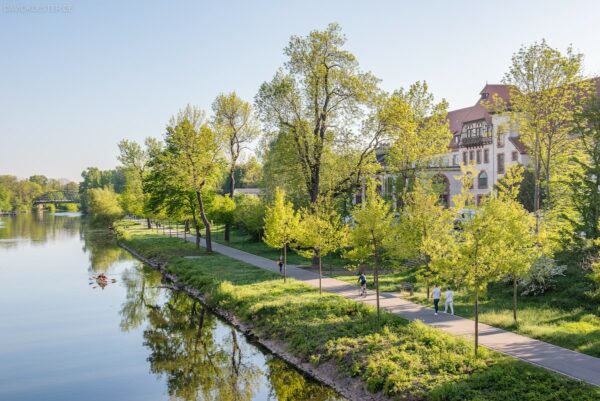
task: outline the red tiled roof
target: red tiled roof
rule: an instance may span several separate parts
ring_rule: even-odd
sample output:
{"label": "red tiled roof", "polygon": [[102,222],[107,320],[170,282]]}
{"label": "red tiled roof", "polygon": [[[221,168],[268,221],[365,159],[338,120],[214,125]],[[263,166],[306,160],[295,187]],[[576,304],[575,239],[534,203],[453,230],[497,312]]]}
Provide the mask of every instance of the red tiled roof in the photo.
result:
{"label": "red tiled roof", "polygon": [[481,90],[480,95],[487,93],[487,99],[481,97],[474,106],[469,107],[448,112],[448,119],[451,132],[456,133],[460,132],[464,123],[467,122],[485,119],[489,124],[491,121],[491,116],[484,104],[481,104],[488,99],[492,100],[496,94],[507,103],[509,100],[509,85],[491,84],[486,84],[486,86]]}

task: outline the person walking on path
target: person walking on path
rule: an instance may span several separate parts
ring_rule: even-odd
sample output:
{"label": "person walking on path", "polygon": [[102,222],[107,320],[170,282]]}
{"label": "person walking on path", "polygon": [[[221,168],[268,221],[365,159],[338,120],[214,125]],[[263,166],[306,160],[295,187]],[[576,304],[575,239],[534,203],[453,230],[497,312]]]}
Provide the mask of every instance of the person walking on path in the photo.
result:
{"label": "person walking on path", "polygon": [[437,284],[435,284],[432,292],[434,305],[435,314],[436,316],[438,315],[439,307],[439,303],[441,296],[441,290]]}
{"label": "person walking on path", "polygon": [[277,262],[279,267],[280,274],[284,273],[283,272],[283,266],[284,264],[282,256],[280,255]]}
{"label": "person walking on path", "polygon": [[362,271],[359,277],[360,289],[360,296],[366,296],[366,288],[367,280],[365,275]]}
{"label": "person walking on path", "polygon": [[445,308],[444,313],[448,313],[448,307],[450,307],[451,313],[451,315],[454,315],[453,302],[453,291],[452,291],[450,286],[448,286],[445,295]]}

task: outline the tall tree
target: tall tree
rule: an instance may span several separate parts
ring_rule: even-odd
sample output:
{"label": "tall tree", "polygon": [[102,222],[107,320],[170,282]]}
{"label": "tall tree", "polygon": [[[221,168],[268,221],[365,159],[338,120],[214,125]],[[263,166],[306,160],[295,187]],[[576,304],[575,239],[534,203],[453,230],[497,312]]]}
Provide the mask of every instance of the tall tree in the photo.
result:
{"label": "tall tree", "polygon": [[[292,148],[290,162],[297,166],[310,203],[316,202],[326,183],[335,192],[360,184],[365,168],[371,160],[371,156],[378,143],[378,138],[359,129],[365,109],[370,106],[377,91],[377,80],[372,74],[361,71],[355,56],[343,48],[345,39],[338,24],[330,24],[324,31],[311,31],[307,37],[293,36],[284,51],[288,59],[283,68],[277,72],[271,82],[263,83],[256,97],[256,104],[261,117],[265,124],[280,135],[285,135],[290,138],[286,143]],[[336,169],[336,176],[330,175],[332,182],[323,182],[328,154],[333,156],[347,154]]]}
{"label": "tall tree", "polygon": [[380,319],[379,274],[380,261],[384,255],[394,243],[395,226],[395,219],[390,205],[376,192],[372,183],[367,186],[366,199],[354,208],[351,213],[354,223],[349,235],[349,242],[354,248],[346,254],[348,258],[361,261],[367,261],[371,262],[374,272],[374,285],[376,289],[376,299],[377,315]]}
{"label": "tall tree", "polygon": [[295,240],[300,222],[300,218],[298,214],[294,209],[292,204],[285,199],[285,191],[277,189],[275,196],[274,202],[266,209],[264,221],[264,235],[263,240],[268,246],[283,250],[283,277],[285,283],[287,274],[287,247]]}
{"label": "tall tree", "polygon": [[[214,115],[212,123],[214,129],[223,142],[223,147],[228,158],[229,166],[228,165],[229,185],[228,192],[231,199],[233,200],[236,181],[235,180],[235,173],[239,158],[243,149],[253,140],[258,136],[259,132],[258,123],[254,116],[251,105],[237,96],[234,91],[226,95],[222,93],[216,98],[212,105]],[[226,224],[225,229],[225,240],[229,241],[231,224]]]}
{"label": "tall tree", "polygon": [[430,261],[432,252],[429,247],[434,243],[434,237],[449,235],[454,230],[454,213],[439,202],[439,194],[435,192],[430,181],[426,180],[417,180],[414,189],[404,197],[404,205],[401,212],[398,227],[398,244],[393,248],[393,252],[400,258],[417,260],[419,267],[417,277],[424,282],[427,289],[427,298],[429,298],[430,286],[433,280],[439,276],[438,265],[432,265]]}
{"label": "tall tree", "polygon": [[[126,188],[122,197],[128,201],[126,210],[131,213],[140,215],[144,213],[144,207],[147,195],[144,185],[147,174],[147,166],[151,156],[151,152],[160,146],[156,140],[150,137],[145,140],[145,150],[141,145],[134,141],[130,141],[125,139],[120,141],[118,145],[120,153],[117,158],[127,171],[126,176]],[[151,229],[150,217],[147,215],[147,227]]]}
{"label": "tall tree", "polygon": [[202,112],[194,107],[188,106],[172,119],[165,136],[166,151],[165,163],[170,166],[169,170],[173,175],[171,179],[180,181],[185,187],[194,192],[198,208],[205,230],[206,249],[208,253],[212,252],[211,227],[207,214],[204,198],[208,192],[214,191],[220,177],[222,168],[221,158],[220,141],[216,134],[204,121]]}
{"label": "tall tree", "polygon": [[[560,165],[568,161],[577,142],[570,139],[574,126],[574,116],[581,111],[582,102],[589,94],[592,88],[591,81],[583,79],[583,55],[575,53],[570,46],[564,54],[549,46],[546,40],[530,45],[521,47],[519,51],[513,55],[511,66],[503,81],[510,86],[510,108],[512,123],[516,125],[522,141],[528,149],[532,159],[535,184],[533,201],[539,227],[539,218],[541,209],[552,205],[555,196],[559,196],[561,192],[552,193],[553,174],[560,169]],[[548,205],[541,205],[542,184],[543,184]]]}
{"label": "tall tree", "polygon": [[297,231],[295,244],[298,252],[303,256],[317,258],[318,262],[319,276],[319,292],[322,293],[322,258],[333,252],[342,248],[347,243],[347,227],[342,221],[339,215],[335,210],[333,206],[333,202],[331,198],[321,196],[318,200],[312,207],[304,208],[301,212],[301,222]]}

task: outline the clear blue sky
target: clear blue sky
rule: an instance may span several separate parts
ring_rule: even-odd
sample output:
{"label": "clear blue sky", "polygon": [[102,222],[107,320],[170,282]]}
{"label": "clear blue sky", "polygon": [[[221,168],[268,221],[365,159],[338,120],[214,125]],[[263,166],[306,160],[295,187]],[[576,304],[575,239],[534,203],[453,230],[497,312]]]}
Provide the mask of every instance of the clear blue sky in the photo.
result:
{"label": "clear blue sky", "polygon": [[[147,136],[162,136],[168,118],[188,102],[208,110],[216,94],[234,90],[250,101],[262,82],[271,78],[284,61],[282,52],[291,34],[302,35],[335,21],[340,23],[348,39],[347,48],[357,56],[362,66],[382,79],[382,87],[387,90],[406,87],[416,80],[426,80],[437,98],[447,98],[452,109],[472,105],[485,82],[498,83],[507,69],[512,53],[521,46],[546,37],[551,46],[564,50],[570,43],[586,56],[586,73],[600,74],[600,48],[598,24],[600,1],[441,1],[354,1],[350,0],[256,1],[66,1],[58,0],[16,1],[8,0],[0,4],[0,173],[26,177],[35,173],[78,180],[80,172],[87,166],[110,168],[116,165],[117,142],[123,138],[142,140]],[[67,12],[33,13],[24,8],[17,14],[6,7],[62,5]]]}

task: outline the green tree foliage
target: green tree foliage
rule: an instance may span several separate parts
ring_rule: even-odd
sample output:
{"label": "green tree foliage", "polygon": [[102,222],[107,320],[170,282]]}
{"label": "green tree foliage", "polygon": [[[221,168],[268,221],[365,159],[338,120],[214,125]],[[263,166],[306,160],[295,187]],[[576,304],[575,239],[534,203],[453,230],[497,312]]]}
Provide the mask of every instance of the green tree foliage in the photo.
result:
{"label": "green tree foliage", "polygon": [[244,188],[254,188],[258,187],[262,177],[262,166],[254,155],[246,161],[237,165],[236,170],[236,182],[240,182],[239,187]]}
{"label": "green tree foliage", "polygon": [[5,211],[12,211],[11,193],[8,188],[5,187],[0,184],[0,212]]}
{"label": "green tree foliage", "polygon": [[220,195],[216,194],[211,198],[210,203],[208,210],[208,213],[211,219],[218,224],[223,224],[230,227],[234,222],[234,215],[236,207],[235,201],[227,195]]}
{"label": "green tree foliage", "polygon": [[[266,126],[279,136],[284,135],[285,141],[275,139],[279,145],[287,147],[284,158],[280,155],[271,163],[292,163],[291,170],[301,182],[308,199],[305,203],[315,203],[321,194],[331,191],[337,193],[358,186],[362,180],[366,168],[373,160],[372,155],[379,142],[377,135],[357,129],[363,119],[364,112],[372,103],[377,91],[377,80],[372,74],[361,71],[354,55],[343,49],[345,39],[338,24],[330,24],[324,31],[311,31],[307,37],[293,36],[284,51],[287,58],[284,68],[278,71],[270,82],[263,83],[256,97],[256,104],[260,115]],[[335,166],[335,175],[330,171]]]}
{"label": "green tree foliage", "polygon": [[595,96],[590,99],[583,110],[574,116],[577,127],[578,139],[581,145],[582,152],[574,156],[573,160],[580,168],[573,171],[569,178],[570,189],[573,202],[577,211],[581,217],[578,227],[578,231],[583,231],[588,238],[595,239],[600,237],[600,114],[600,97]]}
{"label": "green tree foliage", "polygon": [[218,184],[222,169],[220,146],[220,141],[216,134],[205,122],[202,111],[192,106],[188,106],[172,119],[165,136],[165,142],[166,146],[163,163],[165,163],[170,174],[169,178],[176,181],[186,188],[194,193],[197,204],[197,208],[205,229],[206,249],[208,253],[212,252],[211,226],[208,218],[204,198],[210,193],[215,190]]}
{"label": "green tree foliage", "polygon": [[386,165],[389,170],[399,175],[396,190],[400,192],[408,190],[408,184],[414,180],[415,174],[425,166],[428,166],[435,156],[445,153],[452,137],[447,120],[448,103],[444,100],[436,104],[433,95],[429,92],[427,82],[416,82],[407,90],[401,89],[383,97],[375,115],[376,130],[384,132],[390,146],[386,149]]}
{"label": "green tree foliage", "polygon": [[300,255],[308,257],[314,257],[318,259],[319,277],[319,292],[322,293],[322,258],[325,256],[342,248],[346,245],[348,232],[347,227],[342,221],[339,214],[335,210],[333,206],[333,199],[325,197],[321,197],[312,206],[301,210],[301,221],[297,230],[295,238],[294,245]]}
{"label": "green tree foliage", "polygon": [[250,195],[238,195],[235,199],[236,206],[234,212],[234,223],[245,232],[251,235],[254,240],[259,240],[263,232],[265,213],[266,208],[263,202],[259,197]]}
{"label": "green tree foliage", "polygon": [[351,215],[354,222],[353,226],[349,234],[349,243],[353,248],[345,254],[345,257],[354,260],[361,262],[368,262],[372,264],[374,272],[374,283],[376,290],[376,302],[378,319],[380,315],[379,288],[379,266],[382,258],[394,245],[396,239],[394,237],[396,232],[394,215],[389,204],[376,192],[372,183],[367,186],[366,199],[360,204],[353,209]]}
{"label": "green tree foliage", "polygon": [[417,180],[415,188],[404,197],[404,205],[401,211],[400,219],[397,229],[397,243],[393,250],[394,255],[403,259],[411,259],[418,262],[417,278],[426,285],[428,298],[431,283],[439,278],[441,265],[430,263],[432,254],[436,251],[430,248],[439,241],[443,241],[454,230],[454,212],[444,207],[439,200],[439,196],[433,189],[431,182],[427,180]]}
{"label": "green tree foliage", "polygon": [[[153,153],[160,151],[161,145],[158,141],[152,138],[147,138],[145,142],[145,148],[136,142],[125,139],[119,142],[118,146],[120,152],[117,158],[124,168],[125,182],[125,187],[121,197],[121,201],[124,209],[127,213],[140,216],[145,214],[148,194],[144,186],[148,173],[148,165]],[[152,228],[148,217],[147,222],[148,228]]]}
{"label": "green tree foliage", "polygon": [[274,202],[266,208],[264,222],[264,232],[263,241],[269,246],[273,248],[282,249],[283,253],[283,275],[284,281],[286,281],[287,257],[287,248],[296,238],[300,222],[300,216],[294,209],[292,204],[286,200],[285,191],[278,189],[276,192]]}
{"label": "green tree foliage", "polygon": [[[503,81],[510,86],[510,106],[512,123],[517,126],[523,142],[532,158],[534,177],[534,208],[539,218],[539,211],[543,208],[551,208],[565,192],[554,186],[561,181],[557,173],[561,172],[576,149],[577,141],[571,140],[570,136],[575,126],[575,115],[581,112],[583,100],[589,95],[592,88],[590,80],[584,80],[583,71],[583,55],[575,53],[570,46],[565,54],[549,46],[546,41],[525,46],[513,55],[511,66]],[[546,205],[541,204],[542,185],[546,195]],[[495,98],[494,104],[500,100]]]}
{"label": "green tree foliage", "polygon": [[[237,96],[236,92],[232,92],[226,95],[221,93],[215,100],[212,106],[214,115],[212,122],[213,128],[222,142],[223,148],[228,160],[228,173],[229,179],[228,192],[230,199],[233,199],[236,182],[236,168],[238,165],[238,160],[242,152],[259,134],[259,129],[258,122],[255,117],[250,104]],[[229,241],[231,223],[226,223],[225,228],[225,240]]]}
{"label": "green tree foliage", "polygon": [[103,188],[93,188],[87,191],[88,203],[88,211],[94,222],[105,227],[111,227],[114,222],[123,216],[123,210],[120,205],[117,194],[111,189],[107,187]]}
{"label": "green tree foliage", "polygon": [[125,174],[122,168],[119,168],[111,170],[101,170],[96,167],[89,167],[81,173],[83,179],[79,185],[79,192],[81,196],[81,204],[83,212],[87,213],[89,212],[88,201],[88,191],[95,188],[110,188],[118,194],[122,193],[125,189],[126,183]]}

